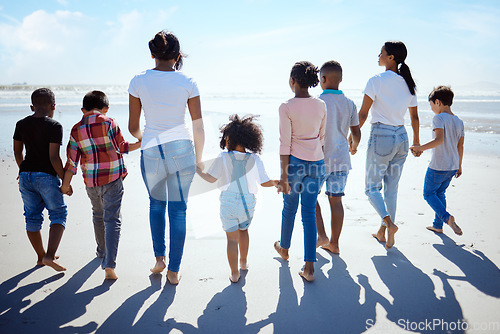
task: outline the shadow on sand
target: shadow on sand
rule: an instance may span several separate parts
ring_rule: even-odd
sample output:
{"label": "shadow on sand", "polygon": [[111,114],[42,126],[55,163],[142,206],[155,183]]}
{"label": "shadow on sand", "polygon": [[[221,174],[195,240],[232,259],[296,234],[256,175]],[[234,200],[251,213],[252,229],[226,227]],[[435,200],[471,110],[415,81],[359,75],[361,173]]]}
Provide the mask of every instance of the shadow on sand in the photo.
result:
{"label": "shadow on sand", "polygon": [[433,244],[434,248],[442,255],[457,266],[464,274],[464,276],[448,276],[443,273],[441,275],[443,279],[463,281],[469,282],[473,286],[485,294],[496,298],[500,298],[500,269],[488,258],[480,250],[474,250],[470,251],[465,249],[465,245],[458,245],[450,238],[444,234],[437,234],[442,240],[444,244]]}
{"label": "shadow on sand", "polygon": [[[453,329],[459,321],[463,322],[463,312],[451,286],[439,271],[433,271],[442,281],[445,297],[437,297],[435,293],[435,287],[430,277],[412,264],[395,246],[385,256],[374,256],[372,259],[379,276],[387,287],[394,300],[392,304],[382,304],[387,312],[387,318],[403,329],[423,333],[447,332],[446,328],[452,328],[451,333],[461,333],[464,331],[457,328]],[[427,324],[435,319],[439,320],[442,324],[436,324],[437,327],[431,327]]]}
{"label": "shadow on sand", "polygon": [[23,298],[41,288],[46,284],[61,278],[65,275],[61,273],[40,282],[21,287],[9,293],[19,282],[23,278],[32,273],[34,269],[29,270],[18,275],[3,283],[0,288],[2,299],[2,309],[5,309],[3,300],[7,301],[6,307],[11,309],[0,316],[0,332],[9,333],[86,333],[94,331],[97,327],[97,323],[91,322],[81,327],[63,326],[81,316],[86,312],[86,307],[94,297],[108,291],[112,282],[105,281],[102,285],[86,291],[76,293],[100,265],[101,259],[95,258],[76,273],[64,284],[39,302],[31,306],[21,313],[20,310],[29,305],[30,301],[23,301]]}

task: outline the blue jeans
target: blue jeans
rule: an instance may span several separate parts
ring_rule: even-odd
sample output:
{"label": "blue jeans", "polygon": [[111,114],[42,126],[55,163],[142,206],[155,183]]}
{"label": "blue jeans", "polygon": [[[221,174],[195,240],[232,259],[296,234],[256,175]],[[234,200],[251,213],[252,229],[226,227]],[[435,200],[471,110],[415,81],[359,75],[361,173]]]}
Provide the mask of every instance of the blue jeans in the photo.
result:
{"label": "blue jeans", "polygon": [[[389,216],[394,223],[395,221],[398,186],[404,164],[408,154],[409,146],[408,137],[404,126],[392,126],[379,123],[374,123],[372,127],[368,146],[366,162],[365,189],[365,193],[368,197],[370,202],[381,218]],[[384,190],[384,196],[381,195],[382,186]]]}
{"label": "blue jeans", "polygon": [[50,224],[59,224],[65,226],[67,214],[67,208],[64,202],[63,195],[60,190],[61,181],[58,177],[42,172],[21,172],[19,175],[19,188],[24,204],[24,213],[26,224],[26,230],[32,232],[36,232],[41,230],[44,217],[43,212],[44,208],[48,209]]}
{"label": "blue jeans", "polygon": [[428,168],[425,178],[423,192],[424,198],[434,211],[435,213],[435,219],[433,223],[433,226],[438,229],[442,229],[443,223],[447,223],[450,215],[446,210],[446,201],[445,192],[449,185],[457,170],[449,171],[439,171]]}
{"label": "blue jeans", "polygon": [[177,140],[143,150],[141,154],[141,172],[150,197],[150,225],[155,257],[166,256],[165,234],[166,224],[166,209],[168,200],[168,209],[170,237],[168,270],[178,273],[180,266],[186,233],[186,220],[187,200],[190,186],[196,170],[196,164],[193,143],[189,140]]}
{"label": "blue jeans", "polygon": [[288,170],[288,180],[291,190],[289,195],[283,194],[283,200],[281,239],[280,244],[282,248],[289,249],[290,247],[295,218],[300,198],[302,222],[304,233],[304,261],[309,262],[316,262],[316,241],[317,235],[315,214],[317,197],[325,174],[324,160],[314,161],[305,161],[290,155]]}
{"label": "blue jeans", "polygon": [[123,194],[123,180],[120,178],[110,183],[102,186],[86,187],[87,193],[92,205],[94,232],[97,245],[97,255],[103,258],[101,266],[104,268],[116,268],[116,259],[121,227],[121,217],[120,213]]}

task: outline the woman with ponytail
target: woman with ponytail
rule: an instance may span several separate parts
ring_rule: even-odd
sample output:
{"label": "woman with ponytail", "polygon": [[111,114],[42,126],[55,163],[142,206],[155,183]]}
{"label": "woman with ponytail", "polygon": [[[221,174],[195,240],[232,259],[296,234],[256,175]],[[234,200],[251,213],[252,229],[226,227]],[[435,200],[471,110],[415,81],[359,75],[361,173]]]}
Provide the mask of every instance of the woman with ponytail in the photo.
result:
{"label": "woman with ponytail", "polygon": [[[364,91],[364,98],[359,113],[360,128],[367,119],[369,111],[372,112],[371,124],[372,124],[366,160],[365,192],[370,202],[382,219],[382,223],[377,233],[373,235],[379,242],[383,242],[388,250],[395,244],[395,234],[398,228],[395,224],[398,185],[404,163],[409,152],[409,142],[404,123],[404,119],[407,109],[409,109],[413,134],[413,145],[419,145],[419,121],[417,107],[416,86],[406,62],[407,50],[403,42],[386,42],[380,51],[378,64],[386,69],[383,73],[376,75],[369,80]],[[383,187],[384,195],[380,194]]]}
{"label": "woman with ponytail", "polygon": [[[165,238],[166,222],[166,211],[168,207],[170,241],[167,279],[172,285],[179,282],[179,272],[186,232],[186,216],[188,192],[197,167],[203,170],[202,155],[204,143],[204,133],[199,92],[196,83],[179,71],[183,63],[183,57],[177,37],[170,32],[161,31],[148,43],[152,58],[155,60],[155,67],[136,76],[131,80],[129,88],[129,131],[135,138],[142,139],[141,152],[141,171],[150,199],[150,224],[154,253],[156,260],[155,266],[150,270],[154,273],[160,273],[167,267]],[[193,135],[194,145],[185,123],[186,104],[193,123]],[[145,118],[144,134],[140,131],[140,122],[141,110],[144,110]]]}

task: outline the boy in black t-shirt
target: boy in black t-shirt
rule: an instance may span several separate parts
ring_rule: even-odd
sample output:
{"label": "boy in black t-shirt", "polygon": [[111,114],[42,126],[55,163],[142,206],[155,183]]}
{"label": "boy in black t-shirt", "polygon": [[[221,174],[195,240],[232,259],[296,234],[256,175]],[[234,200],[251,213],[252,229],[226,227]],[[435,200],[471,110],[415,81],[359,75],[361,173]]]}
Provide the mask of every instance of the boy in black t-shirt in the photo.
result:
{"label": "boy in black t-shirt", "polygon": [[[14,155],[19,168],[19,187],[23,200],[27,234],[29,239],[38,257],[37,266],[47,265],[58,271],[63,271],[67,269],[57,263],[55,254],[65,228],[67,211],[60,188],[61,183],[64,173],[62,162],[59,153],[62,142],[62,128],[61,124],[52,119],[55,108],[55,98],[53,92],[47,88],[41,88],[34,91],[31,96],[31,109],[35,113],[17,122],[14,137]],[[44,207],[49,211],[50,225],[48,247],[45,253],[40,230],[42,226]],[[23,157],[23,148],[26,148],[26,155]],[[73,192],[70,189],[69,195]]]}

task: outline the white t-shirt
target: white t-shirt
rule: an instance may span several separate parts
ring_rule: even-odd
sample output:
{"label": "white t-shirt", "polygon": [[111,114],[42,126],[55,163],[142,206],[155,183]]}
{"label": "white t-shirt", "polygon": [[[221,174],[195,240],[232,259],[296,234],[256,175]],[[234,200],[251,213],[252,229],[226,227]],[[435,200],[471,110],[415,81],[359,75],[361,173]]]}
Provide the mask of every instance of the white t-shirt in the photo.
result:
{"label": "white t-shirt", "polygon": [[330,90],[326,90],[318,97],[326,103],[327,112],[325,138],[324,148],[325,164],[326,173],[338,171],[347,171],[351,169],[351,163],[349,153],[349,147],[347,137],[351,126],[359,125],[359,120],[356,107],[353,101],[346,97],[341,91]]}
{"label": "white t-shirt", "polygon": [[[263,162],[258,155],[252,153],[246,164],[246,174],[245,174],[248,187],[248,192],[254,194],[258,193],[258,185],[266,182],[270,180],[265,170]],[[218,186],[221,191],[227,190],[231,182],[231,177],[233,168],[230,156],[228,152],[222,152],[215,160],[211,167],[209,168],[208,173],[215,178],[218,179]],[[241,160],[245,157],[245,153],[234,151],[233,150],[235,159]]]}
{"label": "white t-shirt", "polygon": [[[442,113],[434,116],[433,121],[433,129],[444,129],[444,140],[442,144],[432,149],[432,156],[429,168],[440,171],[449,171],[458,170],[459,166],[458,142],[464,135],[464,124],[457,116],[446,113]],[[435,139],[435,131],[433,131],[433,136]]]}
{"label": "white t-shirt", "polygon": [[137,75],[131,80],[128,91],[130,95],[140,99],[145,117],[145,127],[141,146],[142,150],[175,140],[186,139],[192,139],[185,123],[185,115],[187,100],[200,95],[196,83],[181,72],[170,71],[147,70]]}
{"label": "white t-shirt", "polygon": [[369,79],[363,94],[368,95],[373,101],[371,108],[372,114],[371,123],[379,123],[395,126],[404,125],[404,117],[408,108],[417,106],[417,96],[411,94],[404,78],[391,70],[388,70]]}

